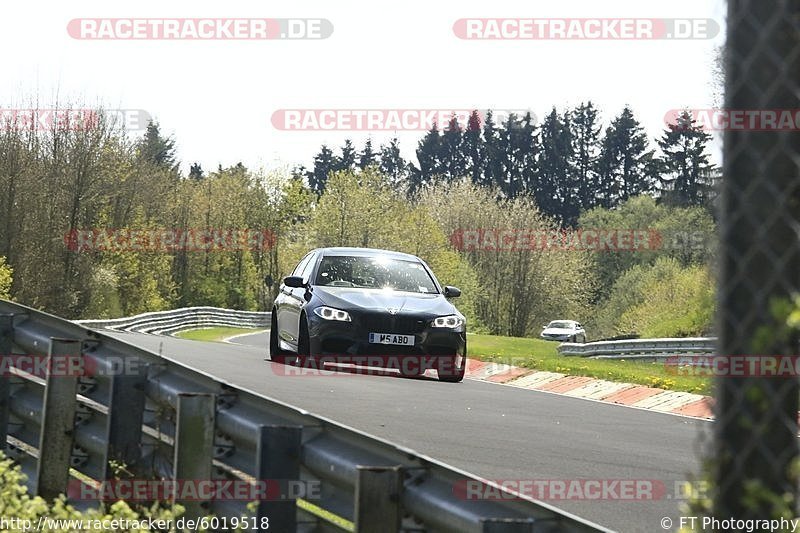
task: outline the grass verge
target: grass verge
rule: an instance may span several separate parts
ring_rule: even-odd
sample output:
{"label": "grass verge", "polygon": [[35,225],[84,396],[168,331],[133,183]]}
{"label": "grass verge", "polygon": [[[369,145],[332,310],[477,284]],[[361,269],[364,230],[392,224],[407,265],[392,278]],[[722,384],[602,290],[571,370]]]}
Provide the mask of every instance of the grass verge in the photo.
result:
{"label": "grass verge", "polygon": [[569,375],[585,376],[612,381],[634,383],[664,389],[710,395],[712,391],[712,379],[707,377],[682,375],[676,374],[674,367],[668,370],[662,362],[642,362],[631,360],[605,360],[560,356],[557,352],[558,343],[534,338],[505,337],[471,333],[468,337],[468,354],[471,358],[545,371],[557,372]]}
{"label": "grass verge", "polygon": [[179,332],[175,334],[175,337],[185,339],[212,342],[221,342],[225,339],[236,335],[248,333],[254,333],[262,330],[247,328],[223,327],[209,327],[211,328],[192,329]]}

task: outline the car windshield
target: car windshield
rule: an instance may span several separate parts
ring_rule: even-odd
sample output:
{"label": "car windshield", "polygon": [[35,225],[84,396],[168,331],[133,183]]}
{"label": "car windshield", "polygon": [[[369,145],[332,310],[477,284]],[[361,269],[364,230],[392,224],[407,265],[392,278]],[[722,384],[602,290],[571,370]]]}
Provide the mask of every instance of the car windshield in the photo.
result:
{"label": "car windshield", "polygon": [[566,321],[552,321],[548,326],[548,328],[568,329],[572,329],[574,325],[570,322]]}
{"label": "car windshield", "polygon": [[422,264],[418,261],[396,259],[385,256],[325,256],[321,261],[316,279],[316,285],[336,287],[352,287],[372,289],[385,289],[408,292],[437,294],[438,290],[430,275]]}

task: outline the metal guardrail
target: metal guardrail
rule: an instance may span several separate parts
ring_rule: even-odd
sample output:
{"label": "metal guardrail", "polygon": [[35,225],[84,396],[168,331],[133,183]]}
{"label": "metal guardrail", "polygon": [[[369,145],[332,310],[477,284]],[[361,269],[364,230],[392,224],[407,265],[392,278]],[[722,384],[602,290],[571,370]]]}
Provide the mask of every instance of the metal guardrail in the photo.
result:
{"label": "metal guardrail", "polygon": [[630,340],[604,341],[585,343],[561,343],[558,348],[558,354],[566,356],[575,356],[608,359],[632,358],[637,359],[660,359],[676,355],[703,355],[715,352],[717,339],[712,337],[695,337],[689,338],[628,339]]}
{"label": "metal guardrail", "polygon": [[[112,478],[111,461],[121,462],[140,478],[174,480],[222,479],[257,480],[293,480],[320,483],[319,497],[309,501],[320,510],[299,505],[295,497],[260,501],[254,513],[257,518],[269,517],[269,531],[342,531],[325,516],[328,512],[353,522],[358,533],[402,531],[508,533],[609,531],[544,503],[514,493],[418,453],[275,400],[242,389],[158,355],[75,323],[0,299],[0,355],[32,354],[69,357],[89,371],[78,376],[46,374],[43,379],[16,369],[0,378],[0,442],[28,476],[29,490],[48,498],[67,491],[70,474],[101,480]],[[215,515],[230,517],[246,515],[245,502],[222,499],[203,501],[180,501],[189,516]],[[500,498],[471,500],[459,495],[457,488],[467,482],[493,487]]]}
{"label": "metal guardrail", "polygon": [[79,320],[74,322],[92,328],[103,328],[115,330],[168,335],[179,331],[196,327],[203,327],[220,326],[250,328],[268,328],[270,324],[271,312],[250,312],[211,307],[191,307],[166,311],[145,313],[125,318],[102,320]]}

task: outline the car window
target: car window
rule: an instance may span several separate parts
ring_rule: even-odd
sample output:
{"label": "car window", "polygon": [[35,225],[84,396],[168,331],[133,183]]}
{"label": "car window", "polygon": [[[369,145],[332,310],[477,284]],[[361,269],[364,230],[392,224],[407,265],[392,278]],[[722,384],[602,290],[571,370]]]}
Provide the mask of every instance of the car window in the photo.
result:
{"label": "car window", "polygon": [[353,287],[372,289],[387,289],[408,292],[438,294],[438,290],[432,278],[422,263],[418,261],[397,259],[380,256],[374,257],[348,256],[327,256],[322,258],[316,279],[316,284],[326,286]]}
{"label": "car window", "polygon": [[306,263],[302,269],[299,275],[306,281],[308,281],[315,265],[316,254],[310,254]]}
{"label": "car window", "polygon": [[291,274],[293,276],[301,276],[306,266],[313,254],[309,253],[300,261]]}

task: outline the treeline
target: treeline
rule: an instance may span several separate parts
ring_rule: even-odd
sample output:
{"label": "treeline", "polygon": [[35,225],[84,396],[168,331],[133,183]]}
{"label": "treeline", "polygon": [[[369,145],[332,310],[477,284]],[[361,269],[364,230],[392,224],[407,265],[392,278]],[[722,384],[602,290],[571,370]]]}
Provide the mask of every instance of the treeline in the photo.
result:
{"label": "treeline", "polygon": [[590,101],[560,112],[554,107],[539,125],[529,113],[523,116],[509,115],[498,124],[490,111],[483,117],[475,110],[464,125],[454,115],[446,126],[432,128],[418,143],[415,163],[402,159],[396,138],[375,150],[370,139],[360,151],[347,139],[337,155],[327,144],[322,146],[311,169],[296,168],[294,174],[305,178],[316,193],[323,193],[331,172],[363,169],[374,164],[398,187],[412,195],[434,181],[452,182],[467,177],[473,184],[497,189],[504,198],[531,197],[543,213],[566,227],[573,227],[582,212],[597,207],[612,208],[632,197],[643,194],[657,196],[663,202],[679,206],[708,205],[714,195],[713,187],[718,170],[709,161],[707,150],[710,137],[693,119],[689,111],[682,112],[655,142],[658,149],[654,149],[631,109],[627,106],[603,129],[598,108]]}
{"label": "treeline", "polygon": [[279,235],[298,213],[306,211],[308,202],[296,207],[286,201],[287,185],[278,176],[253,173],[240,164],[206,173],[196,165],[188,178],[180,175],[175,157],[175,140],[161,136],[158,126],[151,123],[142,139],[131,140],[120,126],[103,117],[87,127],[62,121],[43,131],[10,123],[0,130],[0,295],[12,275],[9,293],[17,301],[70,318],[119,316],[191,305],[210,305],[251,310],[267,306],[270,295],[262,280],[268,273],[278,277],[277,247],[198,250],[180,246],[172,250],[136,249],[135,244],[110,247],[83,246],[76,249],[70,236],[80,232],[118,235],[130,230],[165,230],[182,234],[193,231],[255,229]]}
{"label": "treeline", "polygon": [[[377,150],[389,159],[359,159],[355,166],[326,173],[323,189],[305,176],[253,171],[240,164],[209,172],[194,164],[186,177],[178,171],[174,139],[164,137],[153,123],[141,139],[130,139],[118,125],[102,120],[89,130],[62,124],[43,132],[8,125],[0,134],[0,295],[70,318],[103,318],[192,305],[206,305],[253,310],[269,310],[279,282],[308,249],[319,246],[362,246],[395,249],[419,255],[431,264],[442,282],[462,287],[464,295],[458,303],[474,331],[520,336],[538,334],[541,325],[554,318],[573,318],[586,323],[592,338],[622,334],[702,334],[708,329],[713,308],[713,221],[706,207],[666,201],[664,193],[632,194],[616,199],[612,209],[602,204],[578,211],[572,224],[578,230],[643,230],[661,235],[658,246],[640,250],[553,249],[531,246],[500,250],[489,247],[466,247],[457,239],[464,231],[512,229],[545,234],[563,230],[564,219],[544,211],[535,193],[520,191],[514,194],[496,183],[477,180],[468,173],[461,178],[439,174],[410,188],[410,175],[392,172],[386,161],[400,161],[396,142]],[[75,248],[76,231],[155,232],[166,229],[180,234],[211,229],[262,232],[270,236],[263,247],[145,249],[88,246]]]}

